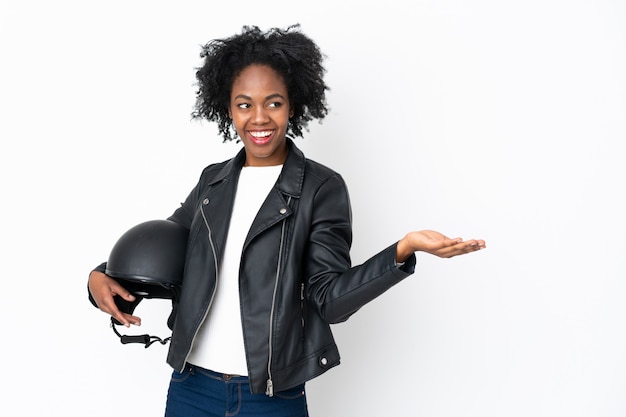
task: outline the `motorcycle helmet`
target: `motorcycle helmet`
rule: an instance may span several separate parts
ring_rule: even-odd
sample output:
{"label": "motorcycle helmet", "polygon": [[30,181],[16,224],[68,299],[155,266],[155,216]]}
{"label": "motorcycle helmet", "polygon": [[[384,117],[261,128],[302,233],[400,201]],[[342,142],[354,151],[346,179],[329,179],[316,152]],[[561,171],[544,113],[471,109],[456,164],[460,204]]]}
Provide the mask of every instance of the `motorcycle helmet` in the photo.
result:
{"label": "motorcycle helmet", "polygon": [[[132,303],[125,300],[118,296],[114,297],[116,304],[122,312],[132,314],[137,306],[144,298],[169,299],[176,300],[182,282],[188,234],[188,229],[170,220],[151,220],[139,224],[131,228],[120,237],[111,250],[106,266],[105,273],[116,280],[136,297]],[[162,340],[158,337],[146,335],[136,336],[121,336],[114,327],[120,323],[112,317],[113,329],[123,343],[139,342],[145,343],[147,348],[153,341],[160,341],[163,345],[169,338]]]}

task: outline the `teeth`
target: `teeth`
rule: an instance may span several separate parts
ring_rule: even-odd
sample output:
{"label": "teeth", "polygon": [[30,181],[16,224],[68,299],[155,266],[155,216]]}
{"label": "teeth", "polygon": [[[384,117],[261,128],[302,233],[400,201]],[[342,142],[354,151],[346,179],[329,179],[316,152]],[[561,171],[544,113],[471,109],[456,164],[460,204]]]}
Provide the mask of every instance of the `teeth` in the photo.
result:
{"label": "teeth", "polygon": [[270,136],[272,132],[273,131],[250,131],[251,136],[257,137],[257,138]]}

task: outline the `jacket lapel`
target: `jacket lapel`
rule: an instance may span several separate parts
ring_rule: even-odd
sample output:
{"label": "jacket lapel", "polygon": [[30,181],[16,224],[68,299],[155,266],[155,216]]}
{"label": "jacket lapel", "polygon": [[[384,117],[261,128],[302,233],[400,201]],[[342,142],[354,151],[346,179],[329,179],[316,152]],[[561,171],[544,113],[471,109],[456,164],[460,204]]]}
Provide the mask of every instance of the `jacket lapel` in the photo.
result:
{"label": "jacket lapel", "polygon": [[232,212],[238,179],[245,157],[243,148],[234,158],[229,161],[208,185],[200,204],[205,218],[212,236],[211,237],[215,245],[216,256],[221,260],[226,240]]}
{"label": "jacket lapel", "polygon": [[286,139],[289,150],[288,155],[276,184],[269,193],[266,199],[262,205],[252,225],[244,244],[244,251],[252,239],[265,230],[291,215],[293,211],[287,199],[300,197],[304,178],[304,169],[305,161],[303,153],[297,148],[290,139]]}

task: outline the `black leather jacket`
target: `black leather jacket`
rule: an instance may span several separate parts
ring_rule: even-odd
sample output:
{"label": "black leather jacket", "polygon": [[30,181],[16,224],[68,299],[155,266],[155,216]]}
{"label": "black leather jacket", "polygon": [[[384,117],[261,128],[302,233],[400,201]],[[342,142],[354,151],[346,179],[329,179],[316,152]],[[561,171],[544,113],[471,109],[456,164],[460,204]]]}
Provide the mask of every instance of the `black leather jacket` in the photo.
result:
{"label": "black leather jacket", "polygon": [[[416,262],[413,255],[401,268],[395,265],[396,244],[391,245],[361,265],[352,267],[349,253],[352,239],[350,202],[346,186],[339,174],[305,157],[292,141],[288,140],[289,152],[278,180],[260,209],[252,225],[243,247],[239,277],[241,317],[249,377],[253,393],[282,391],[314,378],[339,363],[340,358],[329,324],[344,321],[361,307],[412,273]],[[182,290],[172,314],[173,331],[167,361],[175,369],[182,371],[198,330],[208,314],[220,278],[218,273],[228,229],[238,178],[246,156],[242,150],[234,159],[205,167],[198,183],[181,206],[169,219],[190,228]]]}

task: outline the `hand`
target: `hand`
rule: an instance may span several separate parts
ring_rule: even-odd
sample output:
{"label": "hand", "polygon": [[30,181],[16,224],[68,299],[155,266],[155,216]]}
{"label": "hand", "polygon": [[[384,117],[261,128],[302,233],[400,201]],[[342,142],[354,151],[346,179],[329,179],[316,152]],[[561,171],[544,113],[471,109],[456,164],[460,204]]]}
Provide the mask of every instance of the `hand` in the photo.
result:
{"label": "hand", "polygon": [[438,232],[430,230],[409,232],[405,237],[398,242],[396,254],[396,258],[397,262],[404,262],[413,253],[417,251],[423,251],[437,256],[443,258],[448,258],[484,249],[486,245],[484,240],[475,239],[464,241],[460,238],[455,238],[451,239]]}
{"label": "hand", "polygon": [[126,300],[132,302],[136,298],[124,288],[115,280],[102,272],[96,271],[92,271],[89,277],[88,284],[89,291],[100,310],[110,315],[128,328],[131,324],[139,326],[142,323],[140,318],[120,311],[115,303],[114,296],[119,296]]}

